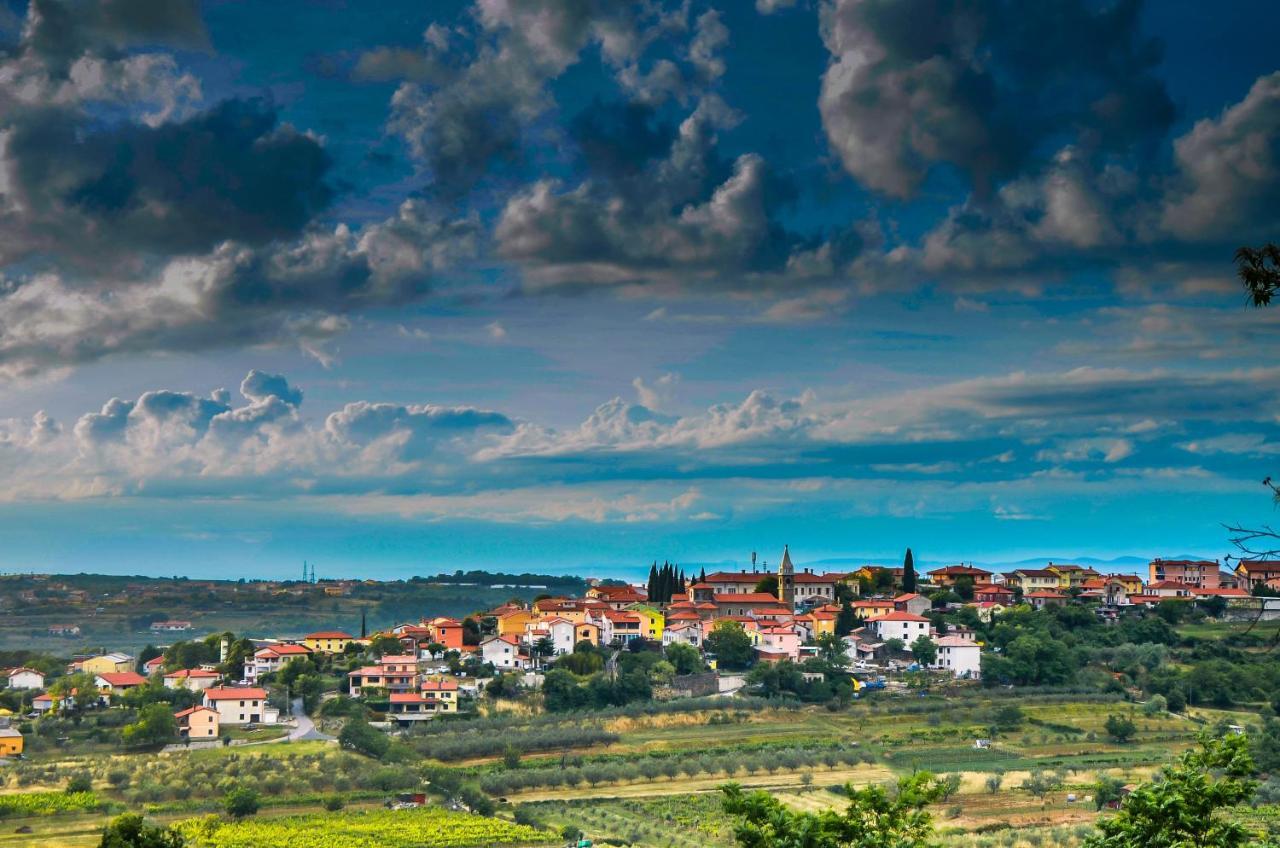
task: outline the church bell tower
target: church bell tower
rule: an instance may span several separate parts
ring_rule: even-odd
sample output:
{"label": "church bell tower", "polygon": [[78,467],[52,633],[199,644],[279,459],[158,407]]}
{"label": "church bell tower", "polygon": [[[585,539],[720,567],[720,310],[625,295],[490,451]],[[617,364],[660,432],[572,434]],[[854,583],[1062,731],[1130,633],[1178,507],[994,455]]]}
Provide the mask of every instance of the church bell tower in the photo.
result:
{"label": "church bell tower", "polygon": [[789,553],[789,546],[784,546],[784,550],[779,567],[778,576],[778,597],[780,602],[788,608],[793,608],[795,601],[794,582],[794,568]]}

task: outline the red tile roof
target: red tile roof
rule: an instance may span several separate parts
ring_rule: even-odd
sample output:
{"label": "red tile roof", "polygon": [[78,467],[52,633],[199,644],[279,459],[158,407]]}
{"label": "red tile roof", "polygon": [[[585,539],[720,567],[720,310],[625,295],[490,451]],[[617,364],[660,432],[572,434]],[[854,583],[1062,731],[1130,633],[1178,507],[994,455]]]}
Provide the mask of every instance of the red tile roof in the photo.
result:
{"label": "red tile roof", "polygon": [[420,691],[455,691],[459,688],[456,680],[441,680],[423,680],[420,687]]}
{"label": "red tile roof", "polygon": [[128,686],[143,685],[148,682],[146,678],[136,672],[129,671],[125,672],[110,672],[97,674],[96,677],[105,681],[113,687],[120,686]]}
{"label": "red tile roof", "polygon": [[275,653],[277,656],[300,655],[307,655],[311,654],[311,650],[305,646],[294,644],[278,644],[261,648],[255,652],[255,656],[260,656],[267,652]]}
{"label": "red tile roof", "polygon": [[341,631],[320,631],[308,634],[303,639],[343,639],[350,640],[354,638],[352,635]]}
{"label": "red tile roof", "polygon": [[198,669],[182,669],[172,672],[167,673],[163,676],[166,680],[171,678],[186,679],[199,679],[218,678],[220,675],[215,672]]}
{"label": "red tile roof", "polygon": [[204,690],[204,700],[209,701],[232,700],[266,700],[267,694],[266,689],[255,687],[215,687]]}
{"label": "red tile roof", "polygon": [[756,604],[763,603],[776,604],[780,601],[776,595],[760,592],[752,592],[748,593],[731,593],[727,594],[717,593],[712,596],[717,604],[734,603],[741,603]]}
{"label": "red tile roof", "polygon": [[197,705],[174,714],[176,718],[180,719],[191,715],[199,711],[216,712],[216,710],[202,705]]}
{"label": "red tile roof", "polygon": [[929,622],[928,618],[904,611],[895,611],[885,615],[873,617],[868,621],[875,622],[881,622],[885,621],[894,622]]}

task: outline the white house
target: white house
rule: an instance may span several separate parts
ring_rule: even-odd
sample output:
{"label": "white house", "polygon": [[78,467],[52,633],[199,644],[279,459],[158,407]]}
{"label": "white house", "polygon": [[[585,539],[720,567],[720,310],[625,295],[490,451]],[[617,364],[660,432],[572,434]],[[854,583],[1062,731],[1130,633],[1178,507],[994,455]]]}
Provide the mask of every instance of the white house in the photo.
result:
{"label": "white house", "polygon": [[696,648],[700,648],[702,644],[703,632],[702,622],[698,621],[691,622],[680,622],[667,626],[664,630],[662,639],[664,647],[679,642],[691,645]]}
{"label": "white house", "polygon": [[955,678],[977,679],[981,674],[981,648],[979,644],[963,636],[953,635],[945,635],[934,640],[938,651],[937,658],[931,667],[950,671]]}
{"label": "white house", "polygon": [[297,658],[307,658],[311,657],[311,651],[304,646],[293,644],[277,644],[264,647],[256,650],[252,657],[245,660],[243,679],[248,683],[256,683],[263,675],[279,671],[287,661]]}
{"label": "white house", "polygon": [[515,636],[509,634],[501,636],[493,636],[481,641],[480,645],[482,658],[484,662],[492,664],[497,670],[527,669],[531,664],[528,655],[524,653],[521,644]]}
{"label": "white house", "polygon": [[7,673],[9,689],[44,689],[45,676],[37,670],[25,667],[11,668]]}
{"label": "white house", "polygon": [[218,712],[219,725],[273,724],[278,721],[278,710],[267,705],[267,691],[256,687],[213,687],[204,690],[203,705]]}
{"label": "white house", "polygon": [[877,636],[882,642],[891,639],[898,639],[908,648],[919,636],[929,636],[931,632],[931,623],[926,617],[903,611],[896,611],[887,614],[871,618],[868,622],[875,631]]}
{"label": "white house", "polygon": [[554,617],[543,622],[543,626],[547,631],[555,646],[555,654],[561,654],[572,653],[577,641],[577,627],[574,621],[559,617]]}

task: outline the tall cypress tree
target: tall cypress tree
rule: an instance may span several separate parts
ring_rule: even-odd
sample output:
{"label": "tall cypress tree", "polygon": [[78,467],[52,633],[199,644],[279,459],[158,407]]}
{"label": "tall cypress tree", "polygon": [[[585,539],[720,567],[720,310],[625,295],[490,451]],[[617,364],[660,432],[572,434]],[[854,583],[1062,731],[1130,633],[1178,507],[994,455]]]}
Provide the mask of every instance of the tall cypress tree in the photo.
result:
{"label": "tall cypress tree", "polygon": [[647,598],[650,602],[656,600],[657,582],[658,581],[657,572],[656,559],[650,569],[647,586]]}
{"label": "tall cypress tree", "polygon": [[914,593],[917,588],[917,577],[914,565],[912,550],[908,548],[905,555],[903,570],[903,590],[907,593]]}
{"label": "tall cypress tree", "polygon": [[706,578],[705,567],[702,567],[699,578],[699,583],[706,583]]}

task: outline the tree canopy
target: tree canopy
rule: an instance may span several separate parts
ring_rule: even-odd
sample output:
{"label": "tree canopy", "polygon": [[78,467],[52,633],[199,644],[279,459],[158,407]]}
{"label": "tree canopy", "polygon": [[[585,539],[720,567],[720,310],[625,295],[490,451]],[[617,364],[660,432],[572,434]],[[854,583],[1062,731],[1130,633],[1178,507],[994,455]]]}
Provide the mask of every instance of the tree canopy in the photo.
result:
{"label": "tree canopy", "polygon": [[1236,848],[1259,843],[1244,825],[1219,812],[1249,800],[1258,783],[1252,778],[1254,764],[1249,754],[1247,739],[1241,735],[1230,735],[1220,739],[1202,738],[1200,748],[1186,752],[1172,765],[1165,767],[1157,778],[1134,789],[1125,799],[1118,814],[1098,823],[1099,834],[1086,840],[1086,848],[1178,848],[1182,846],[1199,846],[1203,848]]}
{"label": "tree canopy", "polygon": [[843,812],[832,809],[819,813],[795,812],[764,791],[745,792],[736,783],[723,787],[725,811],[741,819],[734,826],[735,841],[744,848],[926,848],[933,833],[932,818],[924,807],[941,799],[945,786],[926,771],[899,779],[896,792],[891,793],[881,786],[863,788],[845,787],[850,802]]}

